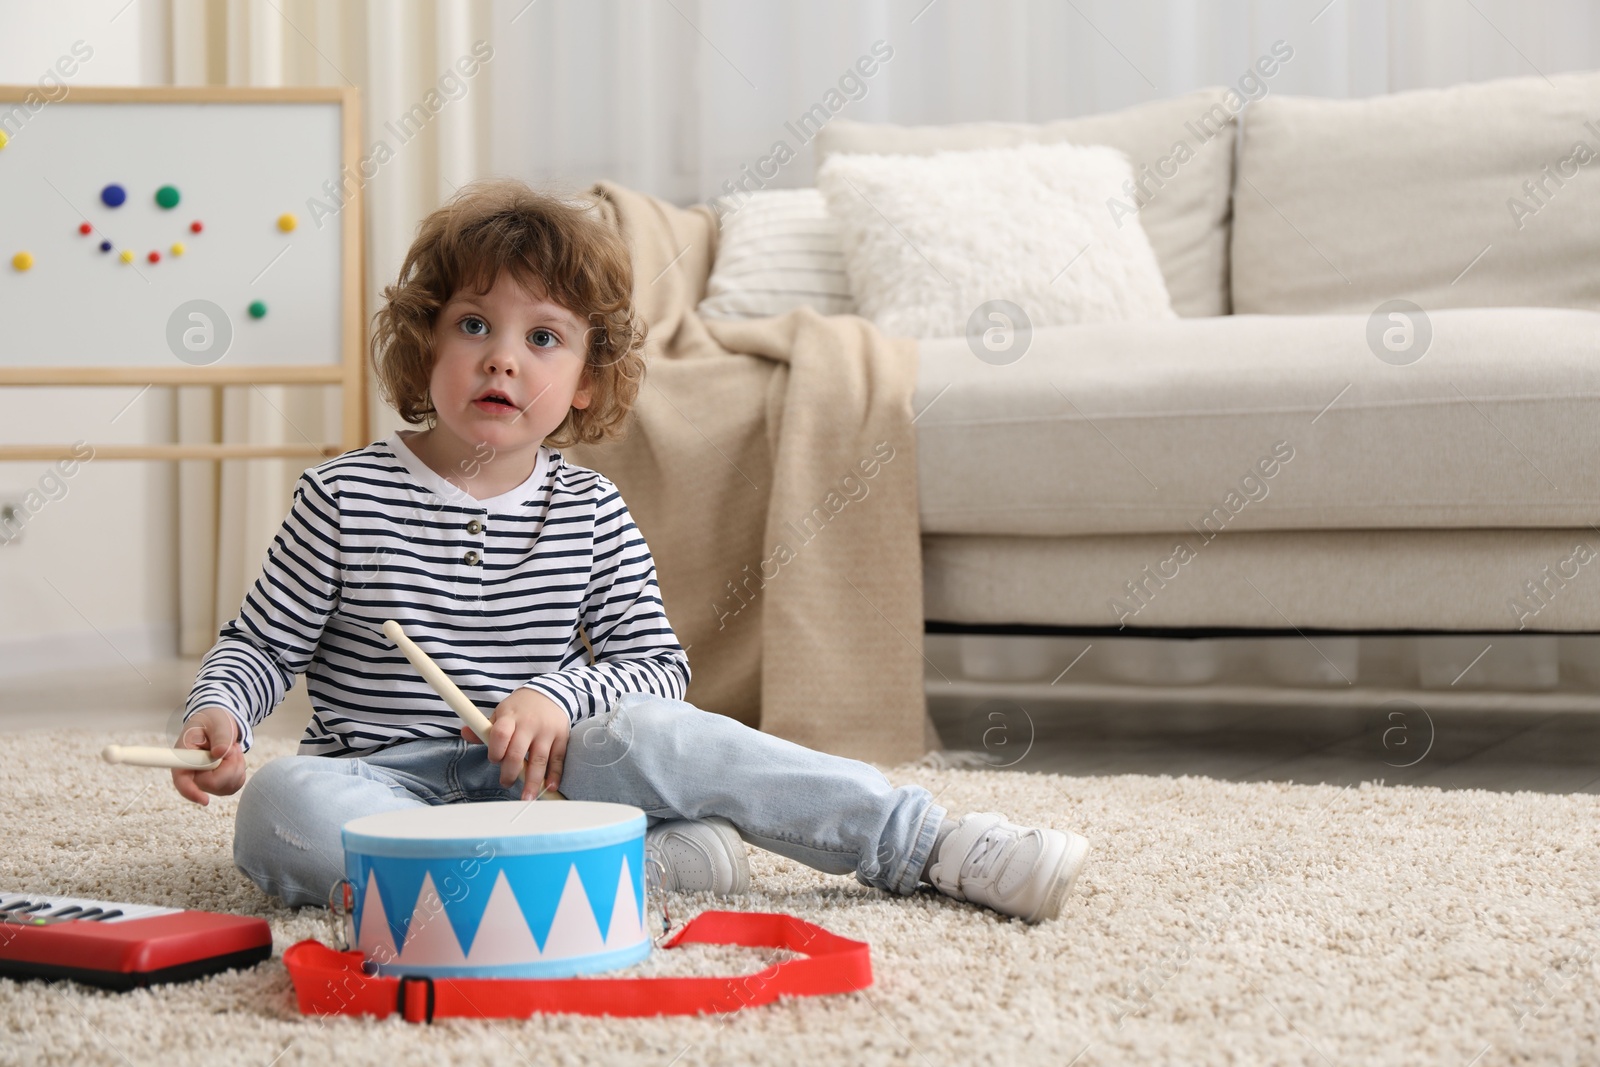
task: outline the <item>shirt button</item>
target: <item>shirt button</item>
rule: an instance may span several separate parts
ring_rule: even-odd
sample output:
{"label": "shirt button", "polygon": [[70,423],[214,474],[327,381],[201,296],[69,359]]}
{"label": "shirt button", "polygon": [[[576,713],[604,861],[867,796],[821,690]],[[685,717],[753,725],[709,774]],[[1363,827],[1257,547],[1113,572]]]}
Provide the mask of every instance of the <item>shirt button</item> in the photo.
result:
{"label": "shirt button", "polygon": [[480,556],[477,551],[469,550],[463,558],[463,562],[469,565],[477,565],[480,561]]}
{"label": "shirt button", "polygon": [[472,534],[477,534],[483,531],[483,525],[478,519],[472,519],[467,526],[467,531]]}

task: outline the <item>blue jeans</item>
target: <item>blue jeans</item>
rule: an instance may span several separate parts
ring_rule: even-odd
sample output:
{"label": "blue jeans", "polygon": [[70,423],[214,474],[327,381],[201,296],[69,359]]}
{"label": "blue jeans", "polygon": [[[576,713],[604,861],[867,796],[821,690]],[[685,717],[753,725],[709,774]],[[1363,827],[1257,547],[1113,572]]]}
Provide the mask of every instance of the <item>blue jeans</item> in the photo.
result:
{"label": "blue jeans", "polygon": [[[915,892],[945,811],[921,785],[895,787],[871,764],[814,751],[680,701],[628,693],[605,712],[573,727],[558,789],[570,800],[615,802],[641,807],[651,825],[667,819],[728,818],[746,842],[833,874],[854,873],[860,883],[900,894]],[[413,739],[361,757],[295,756],[278,758],[254,772],[239,799],[234,840],[235,865],[263,890],[293,905],[326,905],[332,887],[345,876],[341,826],[352,818],[384,811],[461,802],[518,800],[522,784],[504,788],[484,746],[458,739]]]}

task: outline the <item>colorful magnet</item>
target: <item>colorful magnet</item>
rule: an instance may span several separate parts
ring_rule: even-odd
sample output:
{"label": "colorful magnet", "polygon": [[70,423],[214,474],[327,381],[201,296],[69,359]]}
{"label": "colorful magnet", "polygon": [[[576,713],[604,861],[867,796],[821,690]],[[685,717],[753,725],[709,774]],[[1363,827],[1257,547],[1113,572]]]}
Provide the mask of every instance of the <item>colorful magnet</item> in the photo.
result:
{"label": "colorful magnet", "polygon": [[124,263],[132,263],[135,257],[133,252],[125,248],[119,255],[120,260]]}
{"label": "colorful magnet", "polygon": [[180,242],[172,244],[171,248],[171,254],[176,257],[183,255],[186,250],[186,246],[183,243]]}
{"label": "colorful magnet", "polygon": [[164,209],[170,209],[176,206],[180,200],[180,194],[176,187],[169,185],[164,185],[157,190],[155,197],[157,204]]}
{"label": "colorful magnet", "polygon": [[277,227],[283,232],[287,233],[293,231],[297,226],[297,219],[295,215],[291,213],[283,213],[277,220]]}
{"label": "colorful magnet", "polygon": [[113,247],[112,243],[108,240],[104,240],[99,244],[100,251],[105,252],[111,251]]}
{"label": "colorful magnet", "polygon": [[3,129],[0,129],[0,149],[3,149],[7,145],[9,138]]}
{"label": "colorful magnet", "polygon": [[91,233],[93,228],[89,222],[85,221],[80,224],[79,229],[79,233],[83,235],[87,235]]}
{"label": "colorful magnet", "polygon": [[203,226],[202,221],[196,220],[190,223],[189,229],[193,233],[198,234],[202,232]]}
{"label": "colorful magnet", "polygon": [[101,191],[100,198],[105,205],[113,208],[121,206],[126,200],[126,190],[120,184],[112,183],[105,186]]}
{"label": "colorful magnet", "polygon": [[267,312],[267,306],[262,300],[257,300],[250,303],[248,307],[248,312],[251,317],[255,319],[260,319],[264,317]]}
{"label": "colorful magnet", "polygon": [[148,262],[154,264],[159,262],[161,258],[159,251],[155,250],[151,250],[147,256]]}
{"label": "colorful magnet", "polygon": [[12,266],[18,271],[26,271],[32,267],[34,263],[34,259],[30,252],[24,251],[19,251],[12,258]]}

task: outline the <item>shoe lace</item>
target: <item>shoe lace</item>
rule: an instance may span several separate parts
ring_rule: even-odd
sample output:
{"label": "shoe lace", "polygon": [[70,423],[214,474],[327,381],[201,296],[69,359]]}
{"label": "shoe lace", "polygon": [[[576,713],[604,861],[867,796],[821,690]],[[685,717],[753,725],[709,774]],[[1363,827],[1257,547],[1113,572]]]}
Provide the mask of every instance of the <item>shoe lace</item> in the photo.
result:
{"label": "shoe lace", "polygon": [[972,877],[985,880],[1007,850],[1006,846],[1013,840],[1012,835],[996,828],[985,833],[979,840],[969,858],[969,867]]}

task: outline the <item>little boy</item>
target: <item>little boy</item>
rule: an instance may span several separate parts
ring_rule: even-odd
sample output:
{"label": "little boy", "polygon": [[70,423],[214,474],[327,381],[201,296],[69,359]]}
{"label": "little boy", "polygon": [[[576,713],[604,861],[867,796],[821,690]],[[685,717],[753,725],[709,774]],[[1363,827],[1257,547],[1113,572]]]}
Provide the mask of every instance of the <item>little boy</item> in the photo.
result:
{"label": "little boy", "polygon": [[[241,790],[233,848],[236,865],[262,889],[292,904],[324,904],[343,873],[342,823],[368,813],[449,803],[532,798],[557,786],[568,799],[634,804],[648,815],[646,855],[661,866],[663,888],[734,893],[748,889],[746,842],[893,893],[912,894],[925,880],[942,892],[1034,923],[1057,916],[1088,853],[1085,838],[1067,831],[1023,828],[992,812],[951,819],[922,786],[895,787],[871,764],[812,751],[683,702],[690,664],[663,612],[652,556],[613,484],[597,472],[566,462],[557,447],[614,437],[635,399],[645,367],[628,250],[619,234],[581,207],[508,181],[475,184],[425,219],[376,320],[370,352],[383,396],[415,430],[404,430],[303,472],[260,577],[201,664],[189,697],[182,743],[223,760],[213,771],[173,771],[176,790],[195,803]],[[295,755],[267,763],[245,786],[244,750],[302,671],[316,712]],[[380,631],[394,618],[480,708],[493,708],[489,737],[474,737]]]}

